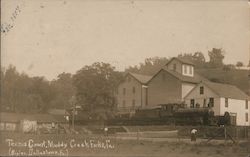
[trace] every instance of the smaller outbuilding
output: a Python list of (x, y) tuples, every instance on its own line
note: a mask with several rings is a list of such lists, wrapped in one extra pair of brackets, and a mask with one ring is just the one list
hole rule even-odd
[(54, 129), (54, 130), (58, 129), (59, 125), (65, 124), (66, 122), (64, 118), (56, 117), (52, 116), (54, 115), (46, 114), (29, 114), (17, 113), (1, 112), (0, 115), (0, 131), (15, 131), (20, 132), (32, 132), (34, 133), (38, 131), (38, 132), (42, 130), (46, 130), (46, 132), (50, 132), (50, 130)]
[(249, 112), (250, 112), (249, 106), (250, 100), (249, 96), (235, 86), (227, 84), (217, 83), (206, 81), (205, 82), (201, 82), (186, 95), (184, 99), (186, 104), (187, 104), (187, 107), (194, 108), (198, 108), (202, 107), (206, 108), (210, 108), (214, 111), (214, 115), (217, 116), (223, 116), (227, 111), (230, 115), (231, 119), (231, 124), (237, 125), (240, 126), (250, 126), (249, 118), (250, 118)]

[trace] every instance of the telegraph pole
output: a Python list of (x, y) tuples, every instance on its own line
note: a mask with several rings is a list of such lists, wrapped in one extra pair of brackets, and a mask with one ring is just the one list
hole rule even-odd
[(75, 117), (76, 103), (76, 97), (74, 96), (72, 96), (70, 100), (70, 104), (73, 106), (72, 119), (72, 127), (74, 131), (75, 129)]

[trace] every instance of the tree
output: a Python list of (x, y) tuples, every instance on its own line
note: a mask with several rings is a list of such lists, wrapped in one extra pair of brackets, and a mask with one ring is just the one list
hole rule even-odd
[(122, 74), (119, 72), (115, 71), (114, 67), (107, 63), (102, 63), (96, 62), (89, 66), (86, 66), (79, 70), (73, 77), (73, 83), (76, 88), (76, 92), (77, 102), (82, 105), (84, 106), (84, 108), (91, 112), (95, 112), (98, 108), (104, 108), (108, 110), (113, 107), (114, 107), (115, 103), (115, 99), (114, 94), (116, 87), (118, 83), (122, 78)]
[(69, 101), (71, 97), (75, 95), (75, 88), (73, 84), (73, 79), (71, 74), (69, 73), (62, 73), (58, 75), (56, 80), (53, 80), (51, 83), (52, 90), (54, 90), (55, 95), (54, 99), (50, 102), (50, 107), (52, 108), (56, 108), (65, 109), (70, 108), (70, 104)]
[(164, 57), (152, 57), (150, 58), (146, 58), (144, 61), (144, 63), (140, 63), (139, 66), (139, 68), (137, 65), (133, 67), (130, 66), (129, 68), (125, 69), (125, 72), (133, 72), (146, 75), (152, 75), (154, 74), (168, 62), (168, 59)]
[(236, 63), (236, 67), (238, 67), (238, 68), (243, 66), (243, 63), (239, 61)]
[(205, 63), (205, 58), (202, 52), (197, 52), (193, 53), (195, 54), (189, 53), (180, 54), (176, 57), (186, 59), (194, 63), (196, 68), (202, 68), (204, 67), (206, 62)]
[(235, 65), (231, 64), (226, 64), (228, 65), (224, 65), (223, 68), (224, 71), (229, 71), (235, 69)]
[(32, 78), (27, 75), (24, 73), (20, 74), (13, 65), (11, 65), (4, 71), (2, 71), (1, 76), (1, 107), (2, 111), (10, 111), (15, 112), (32, 113), (45, 112), (49, 108), (49, 104), (52, 99), (53, 99), (54, 95), (51, 89), (49, 82), (42, 77), (34, 77)]
[(17, 94), (16, 85), (19, 75), (15, 67), (16, 66), (10, 65), (9, 66), (3, 74), (2, 82), (1, 91), (1, 105), (2, 107), (12, 111), (15, 111), (17, 106), (18, 101), (17, 100)]
[[(51, 107), (49, 106), (50, 102), (54, 99), (55, 94), (52, 89), (49, 82), (43, 77), (32, 77), (31, 80), (32, 84), (30, 89), (31, 93), (37, 95), (37, 96), (33, 97), (38, 99), (36, 100), (41, 102), (37, 103), (37, 108), (39, 111), (40, 112), (45, 112)], [(38, 98), (39, 97), (41, 98)]]
[(224, 51), (220, 48), (221, 49), (213, 48), (212, 51), (208, 51), (208, 54), (210, 59), (209, 64), (211, 68), (219, 68), (223, 67), (224, 63), (223, 65), (224, 53)]
[(197, 68), (203, 68), (205, 64), (206, 61), (205, 60), (204, 54), (201, 52), (195, 52), (193, 56), (193, 61)]

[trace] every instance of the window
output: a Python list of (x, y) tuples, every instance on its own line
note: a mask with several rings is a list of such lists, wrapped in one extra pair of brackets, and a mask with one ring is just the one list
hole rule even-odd
[(209, 98), (209, 103), (208, 107), (214, 107), (214, 98)]
[(133, 87), (132, 91), (135, 95), (135, 87)]
[(225, 107), (228, 107), (228, 98), (225, 98)]
[(123, 95), (126, 95), (126, 88), (123, 88)]
[(124, 100), (123, 100), (123, 105), (124, 109), (126, 105), (126, 101)]
[(145, 91), (145, 98), (146, 96), (145, 104), (147, 107), (148, 103), (148, 88), (146, 88)]
[(246, 122), (248, 122), (248, 113), (246, 113), (245, 116)]
[(200, 104), (198, 103), (196, 103), (196, 108), (200, 108)]
[(248, 100), (246, 100), (245, 104), (245, 108), (248, 109)]
[(201, 95), (204, 94), (204, 87), (202, 85), (200, 88), (200, 93)]
[(195, 100), (193, 99), (191, 99), (190, 103), (190, 107), (193, 108), (194, 108)]
[(176, 64), (173, 64), (173, 70), (176, 71)]
[(192, 75), (193, 73), (193, 67), (191, 65), (189, 69), (189, 74)]
[(134, 109), (135, 105), (135, 99), (133, 99), (132, 102), (132, 106)]
[(187, 67), (188, 66), (184, 65), (184, 74), (187, 74)]

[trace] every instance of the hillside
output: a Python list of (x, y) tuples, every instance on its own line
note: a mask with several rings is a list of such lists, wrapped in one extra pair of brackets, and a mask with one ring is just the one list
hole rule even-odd
[(227, 70), (217, 69), (198, 69), (195, 71), (201, 75), (207, 78), (212, 81), (216, 82), (225, 83), (231, 84), (236, 86), (249, 95), (250, 95), (250, 78), (249, 76), (250, 72), (247, 70), (240, 70), (234, 69), (226, 71)]

